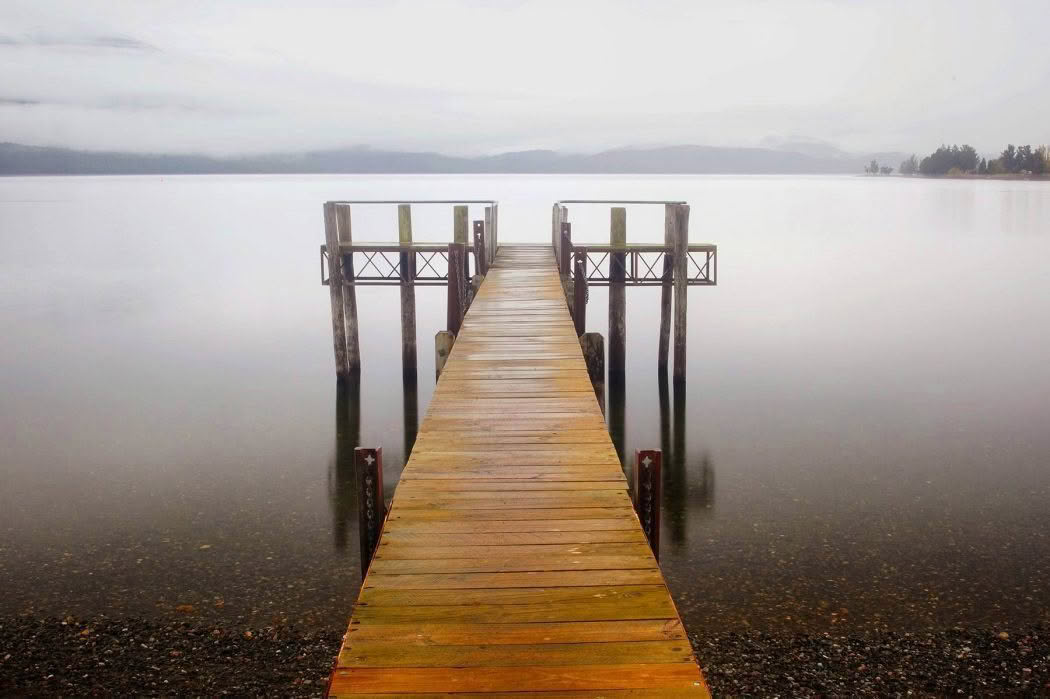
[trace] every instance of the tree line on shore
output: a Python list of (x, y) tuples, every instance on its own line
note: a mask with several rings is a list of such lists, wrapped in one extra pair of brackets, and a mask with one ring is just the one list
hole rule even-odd
[[(1035, 147), (1028, 145), (1017, 147), (1010, 143), (998, 158), (988, 159), (980, 156), (972, 146), (966, 145), (941, 146), (933, 153), (919, 160), (914, 154), (900, 164), (899, 173), (903, 175), (926, 175), (933, 176), (946, 175), (950, 176), (969, 175), (990, 176), (1008, 174), (1033, 175), (1050, 175), (1050, 151), (1046, 145)], [(875, 159), (865, 169), (865, 173), (887, 175), (893, 173), (893, 168), (879, 165)]]

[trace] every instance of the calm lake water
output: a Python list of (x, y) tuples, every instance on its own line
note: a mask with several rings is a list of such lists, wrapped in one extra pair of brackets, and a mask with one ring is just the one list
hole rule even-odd
[[(964, 625), (1011, 626), (1050, 620), (1050, 265), (1050, 187), (1046, 183), (846, 177), (299, 176), (293, 177), (0, 178), (0, 589), (0, 613), (172, 615), (179, 604), (217, 625), (285, 623), (342, 630), (360, 581), (354, 496), (346, 464), (354, 442), (384, 446), (388, 495), (397, 481), (413, 420), (422, 418), (433, 390), (433, 334), (444, 327), (444, 290), (418, 289), (419, 394), (405, 398), (400, 371), (397, 289), (359, 290), (363, 368), (359, 396), (336, 397), (327, 292), (318, 282), (324, 199), (498, 198), (501, 241), (549, 242), (551, 202), (565, 198), (681, 199), (691, 203), (691, 241), (719, 244), (719, 287), (690, 289), (689, 386), (677, 394), (660, 386), (656, 365), (659, 290), (628, 289), (628, 355), (623, 434), (625, 450), (666, 448), (662, 565), (688, 628), (790, 630), (922, 629)], [(396, 240), (394, 206), (354, 209), (355, 240)], [(570, 207), (575, 240), (608, 242), (607, 207)], [(452, 213), (447, 207), (414, 207), (416, 240), (448, 241)], [(662, 241), (662, 208), (630, 207), (627, 228), (630, 242)], [(592, 288), (588, 328), (606, 334), (606, 294)]]

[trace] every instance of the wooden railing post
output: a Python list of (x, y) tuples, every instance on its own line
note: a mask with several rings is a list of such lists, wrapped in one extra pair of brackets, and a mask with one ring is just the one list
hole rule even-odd
[(580, 342), (588, 372), (596, 397), (603, 414), (605, 414), (605, 355), (604, 338), (600, 333), (588, 332), (580, 335)]
[[(468, 206), (464, 205), (456, 205), (454, 208), (454, 231), (453, 242), (462, 244), (469, 249), (471, 244), (468, 221)], [(464, 278), (470, 280), (469, 256), (465, 256), (462, 261)]]
[(498, 202), (492, 204), (492, 243), (490, 247), (492, 260), (494, 261), (498, 252), (499, 244), (499, 235), (498, 231), (499, 225)]
[(654, 556), (659, 560), (660, 518), (660, 509), (662, 489), (662, 478), (661, 474), (662, 454), (661, 450), (637, 450), (635, 456), (633, 488), (635, 509)]
[[(626, 330), (625, 325), (625, 304), (626, 252), (610, 252), (609, 257), (609, 368), (610, 372), (623, 373), (625, 369)], [(622, 207), (612, 207), (611, 212), (610, 245), (619, 248), (626, 248), (626, 209)]]
[(563, 278), (567, 278), (571, 274), (570, 261), (572, 252), (571, 231), (571, 223), (564, 220), (561, 224), (561, 229), (560, 234), (561, 236), (559, 264), (559, 271)]
[(323, 206), (327, 255), (328, 262), (334, 354), (337, 379), (343, 380), (350, 374), (347, 352), (344, 300), (344, 288), (340, 252), (336, 204), (327, 201)]
[(686, 381), (687, 347), (687, 304), (688, 260), (688, 237), (689, 205), (677, 204), (675, 214), (674, 279), (674, 356), (673, 377), (675, 382), (682, 382)]
[(586, 267), (586, 253), (582, 251), (575, 251), (574, 256), (574, 283), (573, 318), (576, 332), (579, 337), (586, 331), (586, 314), (587, 292)]
[(487, 274), (488, 264), (486, 247), (484, 221), (473, 221), (473, 239), (475, 262), (476, 272), (481, 275)]
[(560, 229), (561, 223), (560, 215), (561, 209), (559, 204), (555, 203), (552, 207), (552, 246), (556, 259), (560, 259), (561, 253)]
[(363, 578), (366, 574), (379, 542), (386, 513), (383, 491), (382, 458), (382, 447), (372, 448), (356, 447), (354, 451), (354, 462), (357, 481), (360, 542), (360, 553)]
[[(356, 293), (356, 289), (353, 283), (354, 276), (353, 261), (353, 253), (341, 254), (343, 280), (350, 283), (344, 286), (343, 297), (344, 320), (346, 336), (348, 369), (352, 373), (360, 372), (360, 352)], [(336, 211), (339, 244), (352, 244), (351, 209), (349, 205), (338, 205)]]
[(670, 341), (672, 290), (672, 283), (674, 264), (673, 250), (676, 237), (675, 227), (676, 219), (676, 204), (665, 204), (665, 226), (664, 245), (666, 249), (663, 258), (660, 310), (660, 320), (658, 358), (658, 370), (665, 373), (667, 369)]
[(415, 373), (417, 368), (415, 294), (414, 285), (416, 254), (412, 247), (412, 222), (410, 205), (401, 203), (398, 207), (399, 242), (402, 247), (400, 258), (401, 326), (403, 373)]
[(447, 330), (458, 337), (466, 309), (467, 301), (467, 279), (464, 274), (464, 267), (463, 263), (467, 256), (465, 243), (450, 243), (448, 250), (448, 290), (447, 313)]

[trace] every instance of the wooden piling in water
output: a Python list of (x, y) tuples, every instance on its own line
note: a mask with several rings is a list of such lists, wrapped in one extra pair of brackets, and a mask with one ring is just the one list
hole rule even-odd
[(473, 241), (474, 249), (476, 274), (484, 276), (487, 272), (488, 266), (488, 262), (485, 237), (485, 229), (483, 220), (473, 221)]
[[(453, 208), (454, 218), (454, 229), (453, 242), (462, 244), (469, 249), (471, 242), (469, 231), (469, 215), (468, 206), (464, 205), (458, 205)], [(470, 279), (469, 254), (463, 258), (463, 274), (465, 279)]]
[(686, 380), (687, 311), (688, 267), (688, 236), (689, 206), (685, 204), (677, 204), (675, 214), (674, 273), (674, 356), (673, 377), (675, 382), (682, 382)]
[[(663, 261), (660, 308), (660, 320), (658, 358), (658, 370), (666, 373), (668, 361), (670, 341), (672, 293), (672, 284), (674, 265), (674, 255), (665, 253)], [(666, 248), (673, 248), (676, 235), (675, 231), (676, 213), (675, 204), (665, 204), (664, 243)]]
[[(352, 284), (354, 275), (352, 252), (340, 255), (342, 266), (343, 281), (351, 284), (344, 284), (343, 293), (344, 324), (346, 337), (348, 370), (352, 373), (360, 372), (360, 352), (356, 292), (356, 287)], [(336, 209), (338, 239), (341, 244), (349, 245), (352, 241), (351, 209), (349, 205), (339, 205)]]
[[(610, 252), (609, 257), (609, 355), (609, 372), (623, 373), (625, 369), (625, 349), (626, 345), (625, 306), (626, 252)], [(611, 207), (610, 245), (626, 248), (626, 209), (622, 207)]]
[(586, 327), (587, 282), (586, 277), (586, 253), (577, 251), (574, 256), (574, 275), (573, 298), (572, 315), (577, 336), (584, 334)]
[(374, 448), (356, 447), (354, 451), (354, 460), (357, 482), (361, 564), (363, 577), (367, 572), (379, 542), (386, 513), (383, 491), (382, 460), (382, 447)]
[(658, 561), (659, 557), (660, 523), (660, 508), (662, 489), (662, 454), (660, 450), (636, 450), (635, 455), (633, 489), (635, 509), (654, 556)]
[(464, 262), (467, 256), (465, 243), (450, 243), (448, 249), (448, 290), (447, 313), (447, 330), (455, 335), (459, 334), (467, 304), (467, 278), (464, 272)]
[(590, 380), (603, 415), (606, 411), (605, 405), (605, 356), (604, 337), (599, 333), (590, 332), (580, 335), (580, 341)]
[[(401, 323), (403, 373), (415, 374), (417, 370), (416, 321), (414, 283), (415, 271), (415, 252), (409, 249), (400, 252), (400, 267)], [(400, 204), (398, 208), (399, 241), (402, 246), (411, 246), (413, 236), (410, 204)]]
[(344, 289), (339, 242), (338, 223), (335, 202), (326, 202), (323, 207), (325, 228), (326, 247), (328, 260), (334, 354), (337, 379), (343, 380), (350, 374), (347, 351), (344, 300)]
[(448, 331), (438, 331), (435, 336), (435, 363), (436, 379), (440, 379), (440, 376), (450, 353), (455, 340), (455, 335)]

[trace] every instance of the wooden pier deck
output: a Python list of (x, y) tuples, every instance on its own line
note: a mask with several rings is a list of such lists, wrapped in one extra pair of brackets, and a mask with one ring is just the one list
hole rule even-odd
[(502, 246), (466, 317), (400, 480), (379, 545), (361, 589), (330, 683), (330, 696), (410, 696), (453, 694), (559, 697), (700, 697), (709, 696), (682, 624), (633, 509), (625, 479), (590, 382), (550, 247)]

